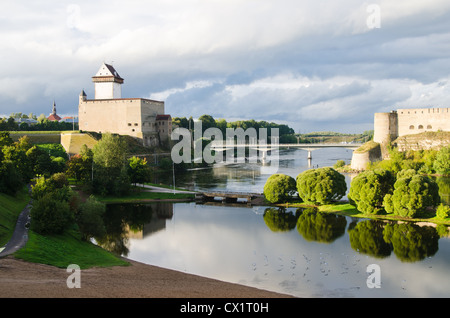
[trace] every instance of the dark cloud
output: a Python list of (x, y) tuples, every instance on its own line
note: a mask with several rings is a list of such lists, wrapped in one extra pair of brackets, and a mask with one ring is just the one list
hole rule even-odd
[(235, 118), (265, 120), (286, 123), (297, 130), (331, 130), (355, 132), (372, 128), (373, 113), (403, 107), (447, 106), (449, 99), (450, 4), (443, 0), (434, 0), (426, 2), (401, 0), (379, 3), (381, 28), (370, 28), (366, 21), (373, 12), (368, 10), (369, 3), (357, 0), (333, 1), (310, 1), (284, 0), (275, 2), (266, 0), (235, 2), (183, 1), (122, 2), (101, 0), (57, 5), (49, 1), (7, 4), (3, 11), (9, 13), (0, 21), (2, 44), (0, 58), (5, 62), (0, 67), (0, 113), (22, 112), (49, 113), (54, 99), (61, 114), (76, 114), (79, 91), (83, 88), (90, 98), (94, 94), (91, 79), (102, 62), (112, 63), (124, 78), (123, 93), (124, 97), (147, 97), (165, 100), (167, 112), (175, 116), (198, 116), (209, 113), (216, 118)]

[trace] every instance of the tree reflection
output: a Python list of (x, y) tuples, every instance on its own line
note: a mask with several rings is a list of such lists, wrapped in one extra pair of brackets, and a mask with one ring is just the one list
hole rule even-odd
[(345, 229), (347, 222), (344, 216), (328, 213), (320, 212), (315, 208), (308, 208), (303, 210), (297, 221), (297, 230), (307, 241), (315, 241), (325, 243), (330, 243), (332, 242), (345, 233)]
[(366, 221), (358, 222), (354, 227), (348, 230), (350, 239), (350, 244), (353, 249), (361, 253), (369, 255), (378, 258), (383, 258), (389, 256), (391, 253), (391, 246), (383, 239), (383, 235), (384, 225), (382, 222), (373, 220), (368, 220)]
[(386, 225), (383, 235), (385, 241), (391, 244), (395, 255), (403, 262), (412, 262), (419, 261), (427, 257), (432, 256), (438, 251), (438, 244), (439, 236), (435, 228), (430, 226), (422, 226), (422, 227), (412, 223), (395, 223)]
[(286, 212), (286, 208), (266, 208), (263, 216), (265, 223), (270, 230), (274, 232), (284, 232), (289, 231), (295, 228), (298, 216), (298, 209), (294, 216), (293, 211)]
[(448, 177), (438, 177), (437, 179), (436, 177), (436, 182), (438, 185), (439, 189), (439, 193), (441, 200), (444, 204), (450, 205), (450, 178)]
[(106, 230), (106, 235), (99, 237), (95, 237), (97, 244), (103, 248), (115, 254), (120, 255), (127, 256), (129, 252), (129, 247), (128, 240), (130, 231), (135, 232), (142, 231), (144, 224), (149, 223), (152, 217), (152, 205), (134, 204), (109, 204), (107, 207), (104, 219)]

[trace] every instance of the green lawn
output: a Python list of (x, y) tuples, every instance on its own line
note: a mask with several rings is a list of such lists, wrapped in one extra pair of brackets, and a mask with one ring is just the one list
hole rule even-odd
[(82, 269), (93, 267), (105, 267), (121, 265), (129, 265), (129, 263), (113, 254), (90, 242), (82, 241), (79, 232), (74, 229), (66, 231), (63, 235), (52, 235), (44, 236), (29, 230), (29, 239), (25, 247), (16, 252), (14, 256), (29, 262), (39, 263), (64, 268), (71, 264), (76, 264)]
[(106, 203), (124, 203), (144, 201), (151, 200), (184, 200), (188, 201), (194, 199), (195, 194), (187, 193), (174, 193), (176, 194), (170, 193), (158, 192), (140, 191), (134, 191), (129, 194), (125, 196), (120, 197), (110, 196), (95, 196), (100, 201)]
[(19, 215), (26, 206), (30, 200), (27, 187), (25, 187), (15, 196), (11, 196), (1, 193), (0, 194), (0, 247), (4, 246), (8, 242), (12, 235)]

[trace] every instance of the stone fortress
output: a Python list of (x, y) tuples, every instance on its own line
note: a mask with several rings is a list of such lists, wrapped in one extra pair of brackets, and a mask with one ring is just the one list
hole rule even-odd
[(122, 90), (121, 86), (124, 81), (112, 65), (103, 63), (95, 76), (91, 77), (95, 88), (95, 94), (94, 99), (88, 99), (84, 90), (80, 93), (78, 110), (79, 118), (79, 129), (82, 131), (102, 133), (108, 132), (123, 135), (128, 135), (139, 139), (144, 146), (157, 146), (169, 143), (172, 127), (172, 121), (171, 116), (165, 113), (165, 106), (163, 101), (157, 101), (141, 98), (122, 98)]
[[(388, 144), (392, 142), (397, 141), (402, 137), (420, 134), (426, 132), (450, 131), (450, 108), (419, 108), (415, 109), (400, 109), (392, 111), (388, 113), (375, 113), (374, 118), (374, 136), (373, 141), (380, 145), (364, 152), (354, 151), (351, 166), (353, 170), (364, 170), (369, 162), (381, 160), (387, 156), (385, 149)], [(414, 141), (421, 144), (419, 148), (424, 149), (443, 146), (423, 139)], [(445, 140), (444, 144), (450, 143), (450, 140)]]

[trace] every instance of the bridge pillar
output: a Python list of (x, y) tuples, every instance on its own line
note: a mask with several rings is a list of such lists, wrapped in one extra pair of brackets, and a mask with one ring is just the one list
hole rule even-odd
[(307, 160), (308, 158), (309, 160), (312, 159), (312, 151), (310, 150), (308, 150)]

